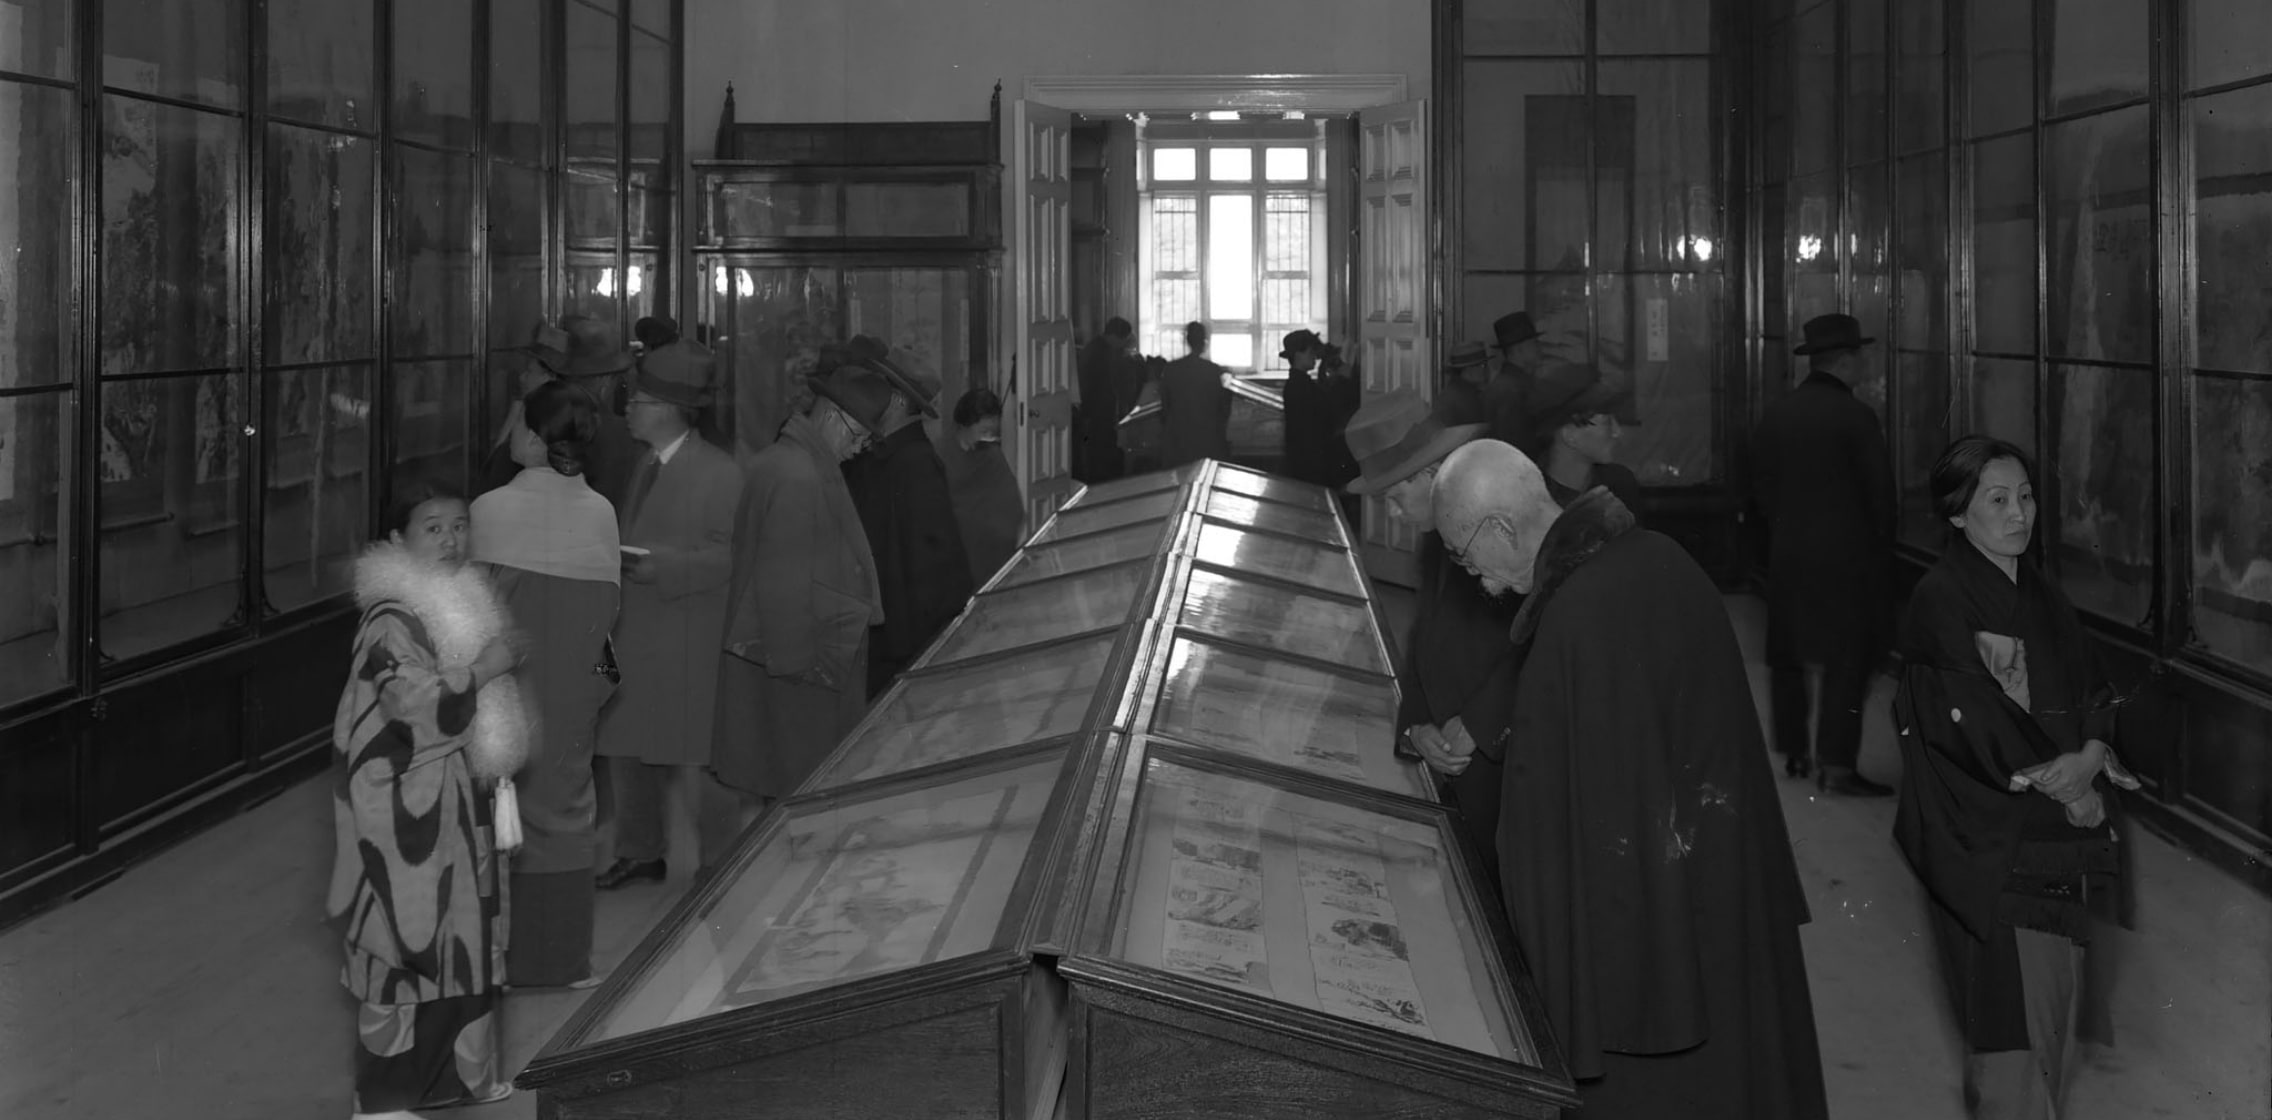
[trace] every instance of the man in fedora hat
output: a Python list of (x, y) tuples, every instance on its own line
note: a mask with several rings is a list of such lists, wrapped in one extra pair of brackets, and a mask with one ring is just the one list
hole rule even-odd
[(1565, 507), (1594, 486), (1605, 487), (1636, 516), (1640, 513), (1640, 486), (1632, 470), (1612, 461), (1616, 441), (1622, 430), (1615, 411), (1622, 394), (1605, 385), (1598, 371), (1590, 365), (1562, 364), (1545, 368), (1530, 384), (1528, 408), (1530, 430), (1518, 446), (1542, 471), (1550, 494)]
[(1440, 423), (1449, 426), (1463, 426), (1469, 424), (1486, 424), (1488, 420), (1483, 386), (1490, 377), (1491, 356), (1484, 343), (1471, 341), (1456, 346), (1447, 357), (1434, 406), (1434, 413)]
[(740, 795), (742, 816), (795, 791), (866, 711), (866, 665), (872, 625), (886, 618), (869, 541), (840, 469), (872, 439), (890, 407), (893, 390), (885, 377), (830, 346), (823, 351), (820, 372), (807, 380), (813, 399), (783, 423), (778, 438), (751, 458), (734, 531), (734, 564), (729, 586), (723, 654), (717, 661), (718, 697), (712, 761), (718, 779)]
[(1513, 447), (1488, 439), (1466, 443), (1443, 461), (1431, 495), (1434, 523), (1450, 550), (1492, 590), (1525, 595), (1512, 629), (1513, 670), (1488, 685), (1511, 692), (1496, 838), (1502, 898), (1589, 1120), (1699, 1116), (1820, 1120), (1827, 1115), (1823, 1075), (1799, 927), (1809, 917), (1739, 645), (1719, 590), (1678, 543), (1636, 525), (1618, 501), (1597, 488), (1564, 508), (1552, 499), (1536, 466)]
[[(1810, 357), (1810, 376), (1765, 411), (1750, 446), (1751, 495), (1770, 532), (1767, 654), (1770, 666), (1774, 739), (1790, 776), (1803, 777), (1819, 764), (1818, 787), (1844, 796), (1886, 796), (1892, 789), (1856, 771), (1861, 735), (1861, 709), (1890, 628), (1889, 571), (1897, 515), (1889, 452), (1876, 412), (1853, 396), (1852, 384), (1867, 373), (1866, 338), (1853, 316), (1832, 313), (1807, 321), (1797, 354)], [(1819, 714), (1809, 747), (1809, 672), (1819, 673)]]
[(743, 476), (730, 455), (693, 434), (714, 393), (716, 362), (710, 350), (682, 339), (643, 355), (631, 374), (626, 416), (632, 436), (647, 449), (635, 468), (630, 495), (618, 511), (622, 546), (622, 601), (612, 643), (622, 679), (601, 720), (597, 753), (606, 759), (616, 835), (616, 860), (597, 879), (600, 889), (613, 889), (639, 878), (663, 879), (668, 839), (666, 803), (675, 799), (698, 829), (703, 864), (717, 859), (733, 835), (717, 826), (708, 787), (718, 651), (722, 642), (733, 536)]
[(1144, 364), (1133, 354), (1134, 328), (1125, 318), (1115, 316), (1107, 321), (1101, 333), (1084, 344), (1077, 357), (1077, 400), (1074, 412), (1075, 430), (1078, 443), (1074, 477), (1089, 484), (1121, 477), (1126, 471), (1125, 456), (1118, 443), (1117, 421), (1135, 407), (1144, 379)]
[(874, 555), (884, 617), (872, 636), (866, 684), (869, 698), (881, 693), (961, 611), (975, 589), (944, 466), (921, 420), (935, 416), (940, 382), (917, 356), (904, 349), (887, 349), (880, 341), (861, 336), (847, 344), (854, 363), (883, 375), (891, 388), (890, 401), (877, 426), (875, 443), (863, 454), (845, 463), (842, 470)]
[(1506, 635), (1516, 603), (1491, 598), (1473, 576), (1452, 562), (1432, 524), (1431, 491), (1438, 466), (1453, 450), (1483, 435), (1483, 424), (1445, 427), (1413, 391), (1397, 390), (1373, 398), (1357, 410), (1344, 431), (1361, 473), (1346, 489), (1356, 495), (1381, 495), (1393, 519), (1420, 530), (1420, 587), (1402, 666), (1397, 750), (1424, 759), (1443, 779), (1479, 852), (1492, 859), (1499, 788), (1498, 765), (1474, 762), (1473, 735), (1495, 736), (1504, 722), (1506, 690), (1483, 687), (1504, 666), (1511, 651)]
[(1331, 478), (1335, 438), (1357, 407), (1359, 394), (1352, 378), (1326, 371), (1322, 363), (1329, 346), (1316, 332), (1302, 328), (1284, 335), (1280, 357), (1287, 362), (1288, 375), (1283, 394), (1283, 470), (1288, 476), (1316, 485), (1332, 486), (1348, 480)]
[(558, 325), (540, 322), (533, 330), (530, 342), (505, 352), (521, 354), (526, 364), (515, 375), (515, 389), (507, 417), (481, 469), (478, 489), (485, 492), (510, 481), (519, 469), (511, 460), (506, 438), (518, 419), (521, 400), (538, 386), (553, 379), (566, 380), (587, 394), (598, 410), (601, 424), (586, 456), (585, 476), (591, 487), (620, 509), (640, 454), (621, 409), (621, 374), (632, 365), (633, 356), (615, 344), (607, 325), (586, 315), (563, 316)]
[(1541, 357), (1540, 332), (1527, 312), (1517, 311), (1502, 316), (1492, 323), (1498, 356), (1483, 390), (1483, 401), (1491, 436), (1504, 442), (1516, 443), (1527, 437), (1529, 424), (1527, 412), (1530, 382), (1538, 370)]

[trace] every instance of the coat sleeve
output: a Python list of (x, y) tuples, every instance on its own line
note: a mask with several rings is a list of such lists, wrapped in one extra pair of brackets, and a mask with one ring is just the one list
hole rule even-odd
[(703, 473), (697, 505), (699, 543), (692, 546), (655, 547), (651, 556), (659, 596), (667, 602), (725, 586), (732, 573), (734, 524), (739, 506), (743, 482), (740, 471), (723, 458)]
[[(2059, 750), (2028, 713), (2009, 697), (1983, 663), (1977, 672), (1914, 659), (1903, 668), (1894, 707), (1897, 734), (1916, 736), (1921, 745), (1984, 787), (2004, 791), (2012, 774), (2057, 757)], [(1930, 629), (1940, 647), (1954, 657), (1973, 646), (1964, 616), (1950, 604), (1926, 591), (1912, 600), (1909, 627)]]
[(470, 665), (446, 667), (440, 664), (400, 608), (379, 608), (369, 613), (359, 636), (355, 672), (374, 689), (377, 708), (385, 720), (408, 729), (414, 750), (405, 769), (415, 768), (464, 750), (478, 700)]

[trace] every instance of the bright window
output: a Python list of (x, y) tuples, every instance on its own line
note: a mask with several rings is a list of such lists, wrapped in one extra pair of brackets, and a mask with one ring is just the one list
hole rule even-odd
[(1184, 355), (1183, 327), (1193, 319), (1207, 323), (1212, 335), (1209, 357), (1228, 368), (1247, 373), (1284, 369), (1279, 343), (1285, 333), (1304, 328), (1324, 334), (1327, 321), (1325, 198), (1321, 148), (1279, 141), (1209, 140), (1146, 144), (1151, 176), (1142, 198), (1140, 344), (1142, 351), (1172, 359)]

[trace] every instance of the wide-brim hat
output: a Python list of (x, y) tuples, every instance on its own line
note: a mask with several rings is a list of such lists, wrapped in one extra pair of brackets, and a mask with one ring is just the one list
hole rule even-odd
[(557, 370), (564, 376), (574, 378), (590, 377), (623, 372), (633, 366), (634, 356), (619, 344), (612, 329), (598, 319), (580, 315), (562, 317), (559, 328), (568, 338), (566, 366)]
[(1319, 352), (1323, 349), (1323, 341), (1315, 332), (1308, 329), (1299, 329), (1283, 335), (1281, 352), (1278, 356), (1282, 359), (1290, 359), (1292, 354), (1297, 351)]
[(883, 376), (892, 388), (908, 400), (911, 407), (931, 418), (939, 416), (935, 402), (943, 383), (925, 369), (911, 351), (904, 348), (889, 348), (882, 340), (860, 334), (847, 341), (846, 348), (850, 360)]
[(1475, 424), (1446, 427), (1432, 415), (1427, 402), (1409, 390), (1397, 390), (1366, 401), (1344, 428), (1344, 437), (1359, 466), (1360, 476), (1344, 488), (1349, 494), (1373, 495), (1404, 481), (1486, 432), (1486, 425)]
[(1446, 358), (1446, 367), (1450, 369), (1463, 369), (1482, 365), (1490, 361), (1487, 347), (1479, 341), (1465, 342), (1454, 348)]
[(1543, 431), (1558, 429), (1574, 419), (1614, 412), (1623, 395), (1619, 390), (1606, 384), (1595, 367), (1583, 364), (1565, 364), (1549, 367), (1534, 378), (1528, 397), (1528, 411), (1537, 429)]
[(698, 410), (709, 408), (713, 402), (717, 379), (717, 361), (712, 351), (692, 341), (682, 339), (657, 348), (642, 356), (633, 367), (630, 383), (634, 390), (683, 408)]
[(1804, 343), (1793, 350), (1794, 355), (1808, 355), (1846, 349), (1854, 349), (1876, 342), (1875, 338), (1862, 336), (1859, 321), (1853, 316), (1833, 313), (1816, 317), (1807, 321), (1803, 327)]
[(873, 432), (879, 425), (888, 408), (894, 388), (884, 375), (863, 365), (846, 363), (836, 366), (827, 373), (810, 376), (805, 381), (815, 394), (834, 403), (854, 420)]
[(1505, 349), (1542, 336), (1528, 313), (1517, 311), (1502, 316), (1492, 322), (1496, 348)]

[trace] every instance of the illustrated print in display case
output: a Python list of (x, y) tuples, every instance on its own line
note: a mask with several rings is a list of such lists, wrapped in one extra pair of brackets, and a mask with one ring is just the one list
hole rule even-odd
[(1398, 685), (1381, 617), (1329, 491), (1206, 461), (1081, 490), (1040, 528), (788, 800), (771, 808), (522, 1075), (547, 1119), (651, 1116), (1204, 1117), (1547, 1116), (1574, 1098), (1505, 923), (1424, 767), (1393, 755)]

